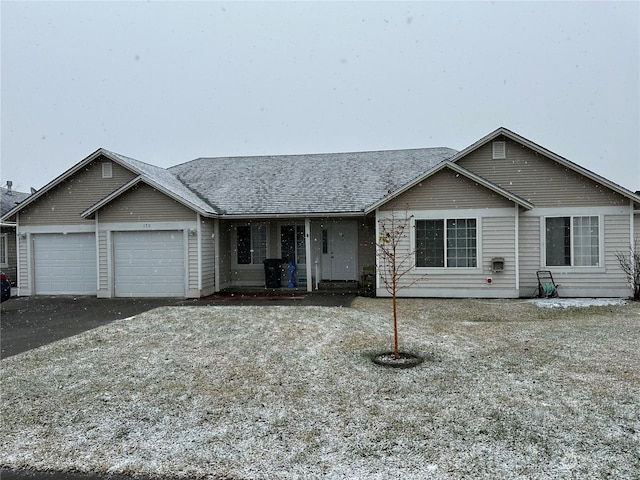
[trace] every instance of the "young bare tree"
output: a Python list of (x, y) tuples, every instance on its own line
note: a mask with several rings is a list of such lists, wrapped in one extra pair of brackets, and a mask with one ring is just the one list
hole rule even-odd
[(640, 300), (640, 238), (635, 237), (633, 244), (629, 246), (628, 252), (616, 252), (615, 255), (619, 263), (620, 267), (624, 273), (629, 284), (633, 290), (633, 294), (632, 298), (635, 300)]
[(378, 276), (392, 297), (394, 337), (394, 356), (397, 360), (400, 355), (399, 348), (397, 302), (397, 294), (399, 289), (413, 285), (415, 281), (401, 284), (401, 280), (414, 268), (414, 252), (407, 248), (400, 247), (401, 242), (409, 233), (412, 216), (405, 211), (403, 215), (394, 210), (378, 221), (378, 240), (376, 244), (378, 260)]

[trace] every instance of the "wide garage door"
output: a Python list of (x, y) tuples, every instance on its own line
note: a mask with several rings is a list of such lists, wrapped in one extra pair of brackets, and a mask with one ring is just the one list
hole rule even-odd
[(33, 234), (34, 246), (35, 288), (36, 294), (62, 294), (95, 295), (97, 290), (96, 242), (94, 233), (70, 233), (66, 234)]
[(182, 231), (157, 231), (151, 232), (115, 232), (114, 237), (115, 297), (183, 297), (185, 293), (185, 279), (184, 244)]

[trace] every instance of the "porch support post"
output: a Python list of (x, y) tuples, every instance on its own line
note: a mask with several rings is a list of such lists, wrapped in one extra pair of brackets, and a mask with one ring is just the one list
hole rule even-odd
[(312, 292), (313, 288), (312, 274), (311, 251), (311, 222), (310, 218), (306, 217), (305, 220), (305, 251), (306, 265), (307, 287), (307, 292)]

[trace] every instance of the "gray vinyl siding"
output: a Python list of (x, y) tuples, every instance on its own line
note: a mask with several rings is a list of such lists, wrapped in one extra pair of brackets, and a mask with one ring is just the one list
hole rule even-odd
[(359, 272), (361, 276), (364, 267), (371, 266), (375, 266), (375, 219), (375, 215), (369, 215), (358, 222), (358, 262)]
[[(640, 213), (637, 214), (634, 214), (634, 234), (635, 246), (640, 249)], [(636, 206), (636, 208), (640, 209), (640, 206)]]
[(520, 272), (521, 276), (520, 285), (520, 297), (531, 297), (536, 293), (537, 281), (536, 271), (542, 269), (551, 271), (556, 283), (560, 284), (559, 294), (566, 297), (573, 296), (579, 297), (602, 296), (625, 296), (627, 286), (626, 281), (615, 256), (616, 252), (628, 250), (630, 229), (629, 220), (629, 215), (602, 215), (602, 227), (604, 233), (603, 250), (601, 254), (601, 268), (580, 267), (545, 267), (541, 247), (544, 237), (541, 227), (541, 217), (533, 215), (520, 217)]
[(449, 169), (445, 168), (383, 206), (379, 209), (384, 211), (395, 210), (432, 210), (465, 208), (476, 208), (480, 205), (484, 208), (498, 208), (511, 207), (513, 203), (497, 193), (485, 187), (478, 184), (472, 180)]
[(199, 290), (198, 274), (199, 270), (198, 259), (198, 236), (196, 235), (187, 234), (187, 260), (188, 290), (193, 292)]
[(107, 236), (107, 232), (101, 230), (98, 234), (98, 238), (99, 280), (98, 290), (105, 292), (109, 290), (108, 267)]
[(102, 178), (102, 166), (103, 160), (97, 159), (53, 188), (31, 204), (20, 211), (20, 226), (43, 225), (64, 225), (91, 224), (94, 220), (81, 218), (79, 214), (136, 176), (133, 173), (117, 164), (112, 162), (112, 178)]
[(18, 287), (25, 289), (29, 288), (30, 277), (29, 279), (30, 272), (28, 266), (27, 252), (28, 250), (28, 237), (23, 239), (19, 238), (18, 239), (19, 262), (18, 267), (20, 274), (18, 281)]
[[(514, 296), (516, 279), (515, 232), (515, 208), (513, 216), (479, 217), (478, 268), (466, 269), (468, 268), (415, 269), (407, 274), (401, 281), (402, 287), (398, 293), (399, 296), (452, 297), (460, 296), (460, 292), (473, 291), (473, 293), (465, 296), (492, 297)], [(403, 259), (410, 251), (410, 240), (407, 235), (401, 243), (398, 258)], [(492, 260), (495, 256), (504, 258), (504, 272), (492, 272)], [(383, 284), (377, 293), (384, 295), (385, 290)], [(491, 285), (486, 281), (489, 276), (492, 280)]]
[(164, 194), (145, 184), (140, 184), (103, 207), (99, 212), (99, 219), (101, 223), (122, 222), (145, 222), (194, 221), (197, 213), (187, 207)]
[(540, 217), (532, 215), (521, 215), (519, 219), (519, 232), (520, 236), (519, 245), (520, 271), (520, 297), (532, 297), (537, 287), (537, 280), (536, 271), (541, 270), (541, 244)]
[(200, 226), (201, 238), (201, 257), (202, 259), (200, 267), (202, 272), (202, 290), (207, 294), (214, 291), (215, 287), (215, 248), (214, 237), (213, 220), (209, 219), (203, 219)]
[(502, 138), (506, 141), (506, 159), (492, 159), (492, 141), (485, 144), (458, 161), (458, 165), (532, 202), (536, 207), (605, 206), (629, 205), (628, 199), (561, 165), (553, 160), (535, 152), (529, 148), (511, 140)]

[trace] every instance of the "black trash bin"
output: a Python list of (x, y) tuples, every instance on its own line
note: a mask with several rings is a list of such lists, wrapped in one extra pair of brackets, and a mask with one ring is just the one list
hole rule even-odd
[(263, 261), (265, 269), (265, 284), (266, 288), (281, 288), (281, 269), (282, 259), (266, 259)]

